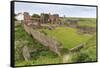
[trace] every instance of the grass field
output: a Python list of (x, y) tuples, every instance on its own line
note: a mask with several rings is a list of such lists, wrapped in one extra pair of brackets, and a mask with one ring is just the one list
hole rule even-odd
[[(56, 55), (56, 54), (52, 52), (46, 47), (45, 47), (40, 43), (30, 36), (25, 32), (22, 25), (21, 24), (19, 25), (15, 28), (15, 65), (17, 66), (32, 65), (44, 64), (48, 64), (61, 63), (61, 58)], [(29, 50), (34, 49), (39, 49), (35, 52), (33, 52), (31, 53), (32, 59), (27, 62), (28, 61), (25, 61), (23, 57), (21, 52), (22, 48), (25, 44), (27, 46), (31, 49)]]
[[(15, 62), (16, 66), (32, 65), (45, 64), (52, 64), (63, 63), (63, 56), (65, 55), (63, 55), (60, 57), (58, 57), (55, 53), (51, 52), (48, 48), (43, 46), (43, 45), (33, 38), (27, 34), (24, 30), (23, 26), (20, 24), (15, 27)], [(65, 51), (67, 55), (68, 57), (69, 55), (69, 61), (66, 62), (66, 63), (81, 62), (96, 61), (96, 35), (94, 34), (81, 34), (77, 33), (77, 28), (65, 27), (66, 26), (62, 26), (58, 27), (54, 28), (56, 29), (51, 30), (43, 28), (41, 29), (36, 29), (44, 33), (48, 36), (55, 39), (61, 43), (63, 47), (63, 48), (68, 49), (68, 50), (81, 44), (85, 42), (86, 42), (86, 48), (81, 49), (79, 52), (71, 53), (70, 54)], [(31, 49), (29, 50), (36, 49), (38, 50), (34, 52), (32, 52), (30, 53), (32, 58), (28, 62), (24, 60), (24, 59), (21, 52), (24, 45), (29, 47)], [(80, 19), (80, 23), (79, 21), (80, 26), (89, 26), (96, 27), (95, 20), (93, 19)], [(86, 23), (83, 23), (84, 22)]]
[[(74, 20), (78, 20), (79, 27), (80, 26), (87, 26), (92, 27), (96, 27), (96, 18), (79, 18), (69, 17), (65, 19), (63, 19), (67, 21), (68, 20), (72, 20), (70, 19)], [(66, 21), (66, 23), (67, 23), (67, 22)]]
[[(86, 47), (82, 49), (81, 50), (81, 51), (73, 53), (72, 53), (70, 57), (71, 57), (71, 61), (74, 62), (86, 62), (97, 61), (96, 50), (96, 36), (94, 35), (91, 39), (86, 42)], [(73, 58), (73, 56), (74, 56), (74, 57)]]
[(53, 30), (43, 29), (41, 30), (44, 31), (46, 33), (47, 33), (48, 36), (52, 37), (62, 43), (62, 44), (64, 48), (68, 48), (69, 49), (74, 47), (80, 44), (86, 42), (90, 37), (91, 39), (92, 35), (86, 35), (82, 34), (82, 35), (77, 33), (77, 29), (68, 27), (57, 27), (57, 28)]
[(81, 20), (77, 23), (81, 26), (87, 26), (92, 27), (96, 27), (96, 21), (94, 17), (93, 19), (88, 19), (84, 20), (84, 19)]

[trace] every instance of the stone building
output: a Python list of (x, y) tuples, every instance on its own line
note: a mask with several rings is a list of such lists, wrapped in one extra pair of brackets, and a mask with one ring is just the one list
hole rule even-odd
[(24, 12), (23, 16), (24, 14), (24, 24), (26, 24), (28, 26), (33, 26), (33, 28), (36, 28), (41, 26), (40, 23), (41, 25), (40, 20), (40, 18), (32, 18), (32, 16), (30, 16), (28, 12)]
[(59, 16), (60, 15), (56, 14), (51, 15), (49, 12), (49, 14), (41, 13), (40, 19), (41, 21), (40, 22), (44, 24), (48, 23), (55, 24), (59, 23)]
[(48, 19), (49, 19), (49, 15), (44, 13), (41, 13), (40, 18), (40, 23), (45, 24), (49, 22)]
[(32, 24), (32, 18), (29, 14), (28, 12), (24, 12), (23, 16), (24, 14), (24, 24), (28, 25), (28, 26)]
[(51, 24), (55, 24), (59, 23), (59, 15), (57, 14), (50, 15), (49, 13), (49, 19), (48, 19), (50, 23), (51, 21)]
[(49, 12), (49, 14), (43, 13), (42, 12), (39, 18), (37, 18), (30, 16), (28, 12), (24, 12), (24, 23), (29, 26), (31, 25), (35, 27), (40, 27), (42, 25), (40, 24), (45, 24), (49, 23), (54, 24), (59, 24), (60, 22), (60, 18), (58, 14), (53, 14), (52, 16)]

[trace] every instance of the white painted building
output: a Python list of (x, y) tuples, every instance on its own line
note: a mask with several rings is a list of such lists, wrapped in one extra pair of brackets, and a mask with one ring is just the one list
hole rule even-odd
[(23, 13), (18, 13), (15, 17), (19, 22), (20, 24), (23, 19), (24, 21), (24, 18)]

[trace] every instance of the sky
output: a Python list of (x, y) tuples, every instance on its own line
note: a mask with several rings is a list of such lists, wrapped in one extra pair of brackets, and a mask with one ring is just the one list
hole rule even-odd
[(66, 16), (67, 17), (79, 17), (92, 18), (96, 18), (96, 7), (82, 6), (69, 5), (65, 5), (51, 4), (47, 4), (33, 3), (19, 2), (15, 2), (15, 14), (26, 12), (29, 12), (30, 15), (35, 14), (47, 13), (54, 14), (59, 14), (60, 17)]

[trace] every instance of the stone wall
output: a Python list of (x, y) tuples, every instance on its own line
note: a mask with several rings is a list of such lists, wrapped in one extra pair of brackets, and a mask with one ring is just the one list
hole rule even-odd
[(77, 29), (78, 27), (78, 32), (86, 34), (94, 34), (96, 32), (96, 28), (95, 27), (83, 26), (78, 26)]
[(32, 18), (29, 14), (28, 12), (24, 12), (24, 24), (25, 22), (28, 26), (29, 25), (33, 24), (37, 22), (38, 24), (38, 25), (50, 23), (53, 24), (59, 24), (59, 22), (61, 22), (59, 18), (59, 15), (57, 14), (52, 14), (54, 15), (43, 13), (41, 13), (40, 18)]
[(57, 14), (50, 15), (49, 13), (49, 21), (53, 24), (58, 24), (60, 22), (59, 19), (59, 15)]
[(28, 14), (30, 13), (24, 12), (24, 24), (25, 24), (29, 26), (33, 23), (32, 21), (32, 17)]

